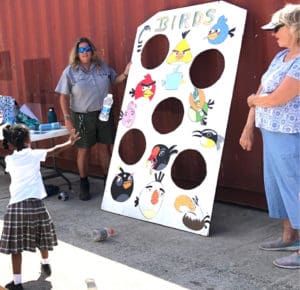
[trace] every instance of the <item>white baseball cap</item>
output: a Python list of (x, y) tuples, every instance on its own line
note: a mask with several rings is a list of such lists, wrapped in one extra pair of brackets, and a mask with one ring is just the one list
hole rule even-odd
[(268, 23), (262, 26), (261, 29), (268, 30), (273, 30), (277, 27), (280, 26), (284, 26), (284, 22), (283, 24), (280, 20), (280, 13), (282, 12), (278, 11), (277, 11), (272, 17), (271, 21)]
[(283, 26), (285, 25), (281, 22), (271, 22), (273, 21), (269, 22), (269, 23), (262, 26), (261, 29), (266, 30), (273, 30), (277, 27), (279, 26)]

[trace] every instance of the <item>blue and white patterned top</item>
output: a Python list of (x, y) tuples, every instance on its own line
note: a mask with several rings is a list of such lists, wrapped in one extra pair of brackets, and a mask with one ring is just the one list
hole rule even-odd
[[(285, 104), (280, 106), (264, 108), (256, 106), (255, 119), (256, 127), (263, 128), (269, 131), (287, 133), (300, 133), (300, 94)], [(297, 57), (289, 61), (285, 62), (284, 59), (289, 49), (286, 49), (279, 52), (272, 61), (267, 71), (263, 75), (261, 80), (262, 88), (260, 95), (272, 93), (281, 83), (286, 76), (288, 76), (300, 80), (300, 56)]]

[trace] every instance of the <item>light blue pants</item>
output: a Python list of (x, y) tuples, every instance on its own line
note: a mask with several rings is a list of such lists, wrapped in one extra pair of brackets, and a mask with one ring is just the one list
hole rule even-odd
[(261, 129), (263, 140), (263, 151), (264, 173), (264, 181), (270, 218), (289, 219), (293, 229), (300, 229), (300, 133), (289, 134), (285, 133), (273, 132), (263, 129)]

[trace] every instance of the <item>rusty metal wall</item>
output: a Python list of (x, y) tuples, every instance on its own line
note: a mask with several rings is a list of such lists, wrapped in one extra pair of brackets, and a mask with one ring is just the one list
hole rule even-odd
[[(101, 57), (119, 72), (122, 72), (126, 64), (130, 60), (137, 26), (160, 10), (164, 10), (205, 3), (214, 1), (192, 0), (52, 0), (0, 0), (1, 15), (0, 20), (0, 95), (11, 95), (21, 104), (30, 102), (42, 104), (43, 121), (46, 121), (46, 111), (49, 106), (54, 106), (58, 114), (58, 119), (62, 120), (58, 99), (54, 90), (62, 71), (67, 64), (70, 49), (78, 36), (87, 36), (95, 43)], [(273, 12), (283, 6), (286, 2), (298, 4), (298, 0), (229, 0), (228, 2), (247, 9), (248, 13), (237, 75), (219, 178), (217, 198), (224, 200), (265, 208), (265, 203), (262, 176), (262, 153), (260, 137), (257, 133), (257, 141), (253, 151), (249, 153), (243, 152), (238, 145), (239, 137), (248, 112), (246, 97), (257, 89), (262, 74), (279, 48), (269, 34), (260, 30), (260, 26), (268, 21)], [(90, 162), (92, 175), (105, 175), (109, 164), (109, 156), (111, 148), (101, 145), (93, 150), (93, 157)], [(76, 149), (60, 154), (58, 164), (62, 168), (77, 172), (74, 155)], [(114, 92), (116, 99), (114, 112), (117, 119), (122, 99), (124, 85), (120, 85)]]

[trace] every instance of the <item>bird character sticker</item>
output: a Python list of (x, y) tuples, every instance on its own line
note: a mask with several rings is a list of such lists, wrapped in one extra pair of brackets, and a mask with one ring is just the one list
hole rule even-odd
[(213, 100), (208, 100), (210, 101), (206, 102), (206, 98), (203, 90), (201, 89), (197, 89), (195, 86), (193, 93), (190, 93), (189, 98), (190, 109), (189, 110), (189, 117), (191, 121), (196, 122), (200, 122), (202, 126), (207, 124), (207, 120), (208, 110), (213, 108), (214, 102)]
[(170, 155), (178, 153), (178, 150), (174, 149), (177, 145), (174, 145), (169, 148), (166, 145), (162, 144), (156, 144), (152, 149), (151, 154), (147, 160), (147, 167), (149, 163), (151, 167), (150, 173), (153, 170), (159, 171), (163, 170), (168, 164), (170, 159)]
[(183, 73), (179, 71), (178, 72), (180, 65), (178, 65), (172, 72), (166, 75), (166, 79), (164, 80), (162, 80), (162, 85), (166, 87), (164, 88), (167, 90), (176, 90), (178, 89), (180, 84), (184, 83), (183, 77)]
[(224, 140), (224, 137), (220, 136), (215, 130), (211, 129), (206, 129), (202, 130), (197, 130), (193, 131), (193, 136), (201, 138), (200, 139), (200, 144), (205, 148), (217, 148), (217, 150), (219, 150), (221, 146), (221, 144)]
[(139, 207), (140, 210), (142, 214), (145, 218), (150, 219), (154, 218), (159, 212), (161, 208), (165, 194), (165, 191), (163, 186), (161, 182), (164, 176), (164, 175), (161, 171), (159, 174), (155, 174), (155, 181), (151, 182), (144, 187), (135, 201), (135, 207)]
[(176, 199), (174, 203), (175, 210), (180, 213), (183, 213), (182, 223), (188, 228), (196, 231), (200, 231), (203, 228), (207, 229), (207, 224), (210, 224), (210, 217), (211, 216), (207, 215), (204, 216), (201, 209), (199, 205), (198, 197), (196, 196), (192, 198), (186, 195), (179, 195)]
[(186, 39), (186, 37), (190, 30), (189, 30), (182, 33), (182, 39), (172, 51), (168, 57), (166, 61), (169, 64), (184, 63), (188, 63), (192, 61), (192, 55), (190, 46)]
[(228, 35), (231, 37), (235, 36), (234, 35), (234, 32), (236, 28), (229, 29), (228, 25), (227, 24), (227, 20), (223, 14), (222, 16), (220, 16), (217, 22), (214, 26), (212, 26), (208, 34), (207, 39), (208, 37), (208, 42), (212, 44), (219, 44), (223, 42), (224, 42)]
[(145, 75), (143, 80), (140, 81), (137, 85), (135, 89), (133, 89), (128, 93), (132, 94), (130, 95), (136, 99), (143, 98), (147, 99), (150, 101), (151, 101), (155, 94), (156, 88), (156, 81), (153, 80), (150, 74), (146, 74), (148, 75)]
[(112, 183), (111, 188), (111, 193), (112, 197), (115, 201), (122, 202), (123, 202), (129, 199), (133, 191), (134, 185), (134, 181), (133, 174), (126, 172), (120, 167), (119, 170), (121, 171), (115, 177)]
[(136, 116), (136, 111), (137, 105), (135, 104), (136, 103), (132, 101), (128, 103), (127, 108), (124, 112), (122, 111), (121, 110), (119, 120), (121, 120), (124, 127), (125, 126), (126, 128), (130, 128), (133, 124), (135, 120)]

